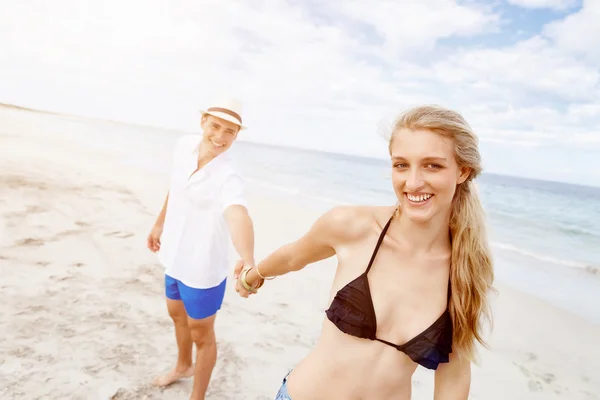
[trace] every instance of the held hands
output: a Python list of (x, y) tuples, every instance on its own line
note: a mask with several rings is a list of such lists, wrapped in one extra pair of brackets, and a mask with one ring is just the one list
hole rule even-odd
[(237, 260), (234, 270), (234, 278), (237, 279), (235, 290), (242, 297), (247, 298), (249, 295), (257, 293), (257, 290), (264, 284), (264, 280), (256, 272), (256, 268), (253, 263), (248, 263), (241, 260)]

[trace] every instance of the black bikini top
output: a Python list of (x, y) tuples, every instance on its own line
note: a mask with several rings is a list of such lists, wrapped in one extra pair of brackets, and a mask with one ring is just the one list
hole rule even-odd
[(448, 309), (430, 326), (422, 332), (404, 344), (398, 345), (376, 337), (377, 322), (367, 275), (372, 265), (379, 248), (393, 218), (393, 215), (383, 229), (365, 272), (339, 290), (326, 313), (328, 318), (340, 331), (356, 337), (379, 341), (396, 349), (403, 352), (415, 362), (426, 368), (435, 370), (440, 363), (448, 363), (449, 355), (452, 351), (452, 340), (453, 330), (452, 321)]

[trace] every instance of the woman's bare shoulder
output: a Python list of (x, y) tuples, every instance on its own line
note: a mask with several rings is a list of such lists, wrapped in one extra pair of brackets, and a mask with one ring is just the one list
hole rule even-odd
[(364, 206), (347, 205), (343, 206), (337, 206), (331, 209), (321, 217), (319, 223), (341, 240), (346, 241), (352, 241), (363, 237), (371, 233), (375, 227), (384, 225), (391, 216), (395, 209), (393, 206)]

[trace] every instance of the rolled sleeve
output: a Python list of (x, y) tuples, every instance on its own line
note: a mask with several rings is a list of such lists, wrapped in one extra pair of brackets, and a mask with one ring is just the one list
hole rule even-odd
[(245, 191), (245, 182), (243, 178), (238, 174), (230, 174), (226, 179), (222, 186), (220, 199), (221, 211), (223, 212), (229, 207), (233, 205), (239, 205), (246, 206)]

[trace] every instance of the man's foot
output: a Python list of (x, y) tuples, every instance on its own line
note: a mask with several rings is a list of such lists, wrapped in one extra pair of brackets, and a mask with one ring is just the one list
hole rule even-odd
[(177, 368), (163, 375), (158, 376), (153, 379), (152, 384), (156, 386), (163, 387), (168, 386), (182, 378), (188, 378), (194, 376), (194, 364), (186, 370), (181, 370)]

